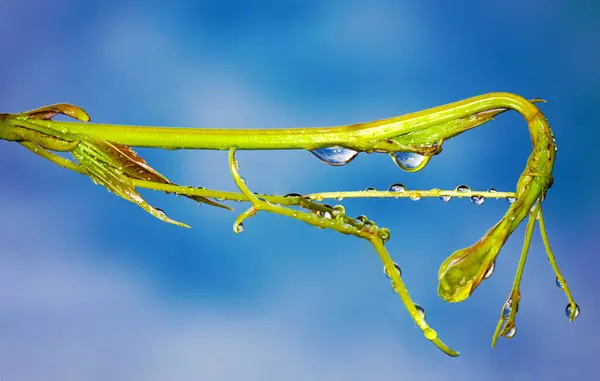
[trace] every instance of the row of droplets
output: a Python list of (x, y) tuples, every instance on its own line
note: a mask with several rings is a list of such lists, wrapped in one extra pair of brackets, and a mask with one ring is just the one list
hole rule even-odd
[[(396, 183), (391, 185), (388, 189), (389, 192), (396, 192), (400, 193), (408, 191), (404, 184)], [(481, 195), (474, 195), (469, 198), (474, 204), (479, 206), (483, 204), (486, 200), (485, 196)], [(463, 193), (467, 193), (471, 192), (470, 188), (466, 185), (459, 185), (455, 190), (456, 192)], [(420, 197), (418, 190), (410, 194), (410, 198), (413, 200), (420, 200), (421, 196)], [(449, 202), (453, 197), (449, 195), (442, 195), (438, 197), (445, 202)], [(514, 203), (517, 199), (514, 197), (510, 196), (505, 198), (509, 204)], [(366, 192), (375, 192), (376, 188), (370, 187), (365, 189)], [(496, 193), (497, 189), (491, 188), (486, 192), (491, 193)]]

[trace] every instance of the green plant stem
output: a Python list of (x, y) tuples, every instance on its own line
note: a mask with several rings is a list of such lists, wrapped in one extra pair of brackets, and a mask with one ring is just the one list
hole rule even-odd
[[(255, 129), (251, 130), (229, 129), (166, 128), (143, 126), (126, 126), (88, 123), (66, 122), (21, 118), (21, 122), (27, 122), (38, 126), (52, 129), (64, 134), (89, 136), (129, 146), (171, 149), (192, 149), (225, 150), (235, 146), (240, 150), (303, 149), (313, 149), (331, 146), (341, 146), (361, 151), (371, 151), (375, 149), (375, 142), (384, 139), (391, 138), (439, 125), (480, 112), (497, 108), (513, 109), (522, 114), (529, 122), (540, 112), (532, 103), (517, 95), (506, 93), (490, 93), (426, 110), (391, 118), (365, 123), (346, 126), (286, 129)], [(456, 131), (450, 130), (438, 135), (439, 140), (455, 135)]]

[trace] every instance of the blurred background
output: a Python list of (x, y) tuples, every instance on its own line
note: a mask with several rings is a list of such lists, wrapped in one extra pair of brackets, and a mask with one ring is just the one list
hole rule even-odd
[[(543, 206), (552, 247), (582, 312), (571, 325), (565, 315), (566, 297), (556, 286), (537, 228), (523, 279), (517, 336), (490, 349), (491, 337), (510, 288), (523, 241), (524, 225), (512, 235), (497, 261), (495, 273), (465, 302), (450, 305), (437, 297), (437, 270), (451, 252), (473, 244), (503, 215), (508, 205), (504, 200), (489, 200), (479, 207), (466, 200), (343, 200), (349, 215), (365, 214), (393, 232), (387, 248), (402, 268), (405, 281), (415, 301), (424, 306), (429, 322), (449, 345), (463, 354), (449, 359), (426, 340), (391, 289), (376, 255), (367, 242), (263, 213), (248, 221), (242, 235), (231, 232), (236, 213), (198, 205), (186, 199), (145, 191), (144, 197), (193, 229), (184, 229), (165, 224), (79, 175), (61, 169), (13, 143), (0, 142), (0, 373), (2, 380), (353, 380), (533, 380), (598, 379), (600, 352), (598, 279), (599, 175), (596, 143), (600, 140), (598, 108), (600, 97), (600, 5), (595, 1), (522, 0), (446, 2), (440, 1), (150, 1), (1, 0), (0, 112), (18, 112), (57, 102), (70, 102), (86, 109), (95, 122), (146, 125), (237, 128), (282, 128), (348, 124), (395, 116), (494, 91), (505, 91), (548, 100), (540, 106), (552, 125), (559, 146), (554, 183)], [(444, 144), (444, 152), (418, 174), (403, 173), (386, 155), (362, 155), (345, 167), (328, 167), (306, 151), (239, 152), (241, 172), (253, 191), (283, 194), (387, 187), (400, 182), (410, 189), (453, 188), (464, 183), (475, 189), (513, 190), (532, 147), (524, 120), (513, 112)], [(177, 183), (235, 191), (228, 172), (226, 152), (139, 150), (140, 154), (155, 168)], [(247, 206), (235, 205), (238, 214)]]

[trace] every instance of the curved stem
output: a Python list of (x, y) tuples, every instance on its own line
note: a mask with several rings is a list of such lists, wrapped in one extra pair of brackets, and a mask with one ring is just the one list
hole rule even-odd
[(224, 150), (236, 146), (238, 150), (304, 149), (308, 150), (330, 146), (341, 146), (361, 151), (368, 151), (374, 149), (376, 141), (395, 137), (439, 125), (480, 112), (501, 108), (517, 110), (530, 122), (539, 112), (533, 104), (521, 97), (510, 93), (491, 93), (405, 115), (369, 122), (345, 126), (284, 129), (259, 129), (247, 130), (241, 129), (167, 128), (144, 126), (129, 126), (87, 123), (65, 122), (31, 119), (24, 116), (17, 118), (19, 122), (53, 129), (64, 134), (85, 135), (129, 146), (171, 149), (203, 149)]

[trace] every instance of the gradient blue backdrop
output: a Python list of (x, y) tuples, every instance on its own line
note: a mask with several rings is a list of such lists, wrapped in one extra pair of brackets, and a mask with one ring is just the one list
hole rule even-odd
[[(472, 244), (505, 213), (506, 202), (489, 200), (479, 208), (464, 200), (441, 201), (375, 200), (344, 202), (350, 215), (366, 214), (393, 232), (388, 248), (401, 267), (414, 299), (425, 306), (429, 320), (446, 342), (463, 353), (461, 358), (448, 358), (424, 339), (383, 277), (379, 260), (366, 242), (263, 213), (246, 223), (244, 234), (234, 235), (231, 228), (235, 214), (148, 191), (147, 199), (194, 228), (187, 230), (164, 224), (84, 178), (50, 164), (13, 143), (0, 142), (0, 376), (6, 381), (191, 380), (597, 380), (600, 359), (598, 251), (599, 175), (597, 156), (600, 90), (600, 8), (597, 1), (520, 0), (447, 2), (441, 1), (148, 1), (1, 0), (0, 111), (17, 112), (52, 103), (68, 102), (83, 106), (97, 122), (178, 126), (270, 128), (343, 124), (394, 116), (493, 91), (506, 91), (549, 100), (542, 107), (554, 130), (559, 148), (553, 186), (544, 205), (551, 243), (583, 313), (572, 325), (565, 316), (566, 297), (556, 288), (537, 230), (523, 281), (517, 336), (510, 341), (501, 339), (496, 349), (490, 349), (491, 334), (511, 286), (524, 230), (515, 232), (498, 259), (495, 274), (466, 302), (448, 305), (436, 296), (438, 266), (452, 251)], [(362, 155), (345, 168), (328, 167), (306, 152), (240, 152), (242, 173), (253, 191), (279, 193), (384, 188), (397, 181), (411, 188), (453, 188), (464, 182), (475, 189), (513, 189), (531, 148), (525, 123), (517, 114), (508, 114), (445, 145), (445, 151), (418, 175), (401, 172), (386, 156)], [(140, 150), (149, 163), (178, 183), (233, 190), (224, 152), (176, 152)]]

